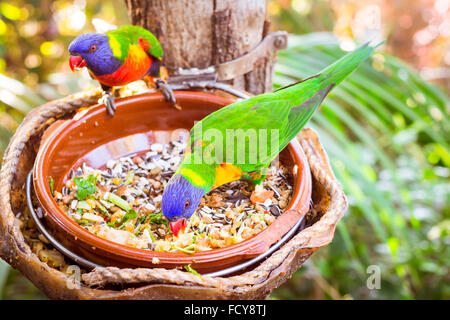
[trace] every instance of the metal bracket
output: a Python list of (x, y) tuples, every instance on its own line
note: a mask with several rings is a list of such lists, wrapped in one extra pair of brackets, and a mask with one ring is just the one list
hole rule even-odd
[(233, 79), (252, 71), (259, 60), (265, 58), (270, 53), (286, 48), (287, 44), (287, 32), (283, 31), (279, 31), (268, 34), (254, 49), (238, 58), (213, 66), (202, 69), (195, 68), (187, 69), (180, 69), (175, 70), (168, 80), (168, 84), (178, 84), (188, 82), (195, 80), (200, 81), (224, 81)]
[(203, 89), (217, 89), (225, 92), (235, 96), (242, 99), (247, 99), (251, 97), (250, 95), (244, 92), (240, 91), (225, 83), (221, 83), (213, 81), (202, 81), (195, 80), (191, 81), (184, 81), (181, 83), (172, 83), (168, 86), (173, 90), (180, 90)]

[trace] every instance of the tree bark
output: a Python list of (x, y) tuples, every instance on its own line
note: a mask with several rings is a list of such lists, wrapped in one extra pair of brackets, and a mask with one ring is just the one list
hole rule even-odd
[[(128, 8), (129, 15), (133, 24), (146, 28), (156, 35), (161, 43), (165, 53), (163, 63), (171, 72), (180, 68), (187, 69), (196, 67), (202, 69), (235, 59), (249, 52), (258, 45), (268, 32), (269, 26), (265, 0), (125, 0)], [(254, 94), (258, 94), (272, 89), (272, 78), (274, 59), (274, 55), (269, 54), (264, 58), (259, 60), (252, 71), (225, 82)]]

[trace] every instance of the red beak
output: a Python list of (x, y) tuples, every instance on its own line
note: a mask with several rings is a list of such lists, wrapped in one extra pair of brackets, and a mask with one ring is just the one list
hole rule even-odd
[(77, 55), (78, 56), (73, 56), (71, 55), (69, 59), (69, 64), (72, 71), (74, 71), (76, 67), (76, 69), (80, 69), (86, 66), (86, 62), (82, 57)]
[(180, 231), (181, 230), (185, 231), (184, 230), (186, 226), (186, 221), (185, 219), (181, 219), (174, 222), (170, 222), (170, 228), (174, 236), (179, 236), (178, 235)]

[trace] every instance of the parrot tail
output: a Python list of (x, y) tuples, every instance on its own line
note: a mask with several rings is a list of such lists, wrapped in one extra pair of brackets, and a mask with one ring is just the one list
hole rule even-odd
[(382, 45), (386, 41), (383, 41), (374, 46), (369, 46), (369, 42), (368, 42), (357, 49), (349, 53), (325, 68), (317, 74), (308, 78), (299, 81), (280, 88), (274, 91), (275, 92), (287, 89), (292, 89), (298, 93), (298, 89), (302, 89), (306, 91), (308, 89), (313, 89), (313, 92), (317, 92), (328, 87), (337, 85), (357, 68), (361, 62), (371, 55), (378, 46)]
[(338, 84), (350, 74), (367, 58), (372, 55), (372, 54), (377, 47), (384, 43), (384, 41), (374, 46), (369, 46), (369, 42), (365, 44), (359, 48), (347, 54), (338, 60), (321, 71), (318, 76), (323, 79), (321, 82), (321, 87), (319, 90), (333, 84), (335, 86)]
[(376, 46), (372, 47), (367, 43), (354, 51), (347, 54), (335, 62), (324, 69), (316, 75), (285, 87), (278, 89), (274, 94), (284, 100), (289, 100), (291, 107), (288, 117), (288, 123), (285, 134), (285, 138), (282, 142), (281, 147), (285, 147), (289, 141), (295, 137), (309, 120), (330, 91), (350, 74), (368, 57), (373, 53), (374, 49), (383, 43), (383, 41)]

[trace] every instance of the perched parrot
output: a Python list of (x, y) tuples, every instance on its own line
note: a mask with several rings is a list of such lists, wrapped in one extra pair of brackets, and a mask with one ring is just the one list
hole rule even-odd
[[(163, 54), (162, 48), (158, 40), (152, 33), (145, 29), (137, 26), (126, 25), (114, 30), (110, 31), (105, 34), (97, 33), (86, 33), (79, 36), (73, 40), (69, 47), (70, 56), (69, 63), (72, 71), (86, 67), (93, 78), (99, 81), (104, 92), (103, 97), (103, 101), (107, 107), (109, 114), (113, 115), (115, 110), (114, 98), (111, 92), (112, 88), (116, 86), (122, 86), (137, 80), (142, 79), (147, 76), (152, 79), (160, 76), (160, 67)], [(167, 99), (176, 105), (173, 93), (163, 80), (157, 79), (155, 82), (157, 89), (161, 90)]]
[[(163, 214), (169, 220), (172, 232), (176, 237), (181, 229), (185, 228), (186, 222), (196, 210), (202, 197), (214, 188), (234, 180), (245, 179), (259, 184), (265, 177), (265, 171), (273, 160), (301, 130), (333, 87), (337, 85), (359, 66), (362, 61), (372, 54), (375, 48), (367, 44), (346, 55), (314, 76), (271, 92), (233, 103), (209, 115), (194, 125), (190, 132), (190, 139), (183, 161), (164, 189), (161, 206)], [(217, 137), (228, 138), (223, 142), (218, 144)], [(250, 134), (249, 129), (255, 134), (257, 139)], [(265, 139), (260, 139), (262, 134), (266, 135)]]

